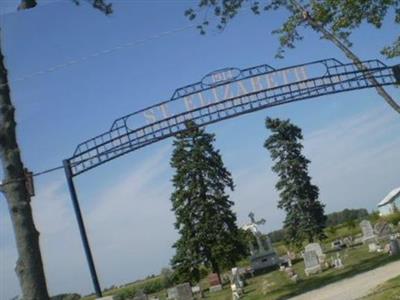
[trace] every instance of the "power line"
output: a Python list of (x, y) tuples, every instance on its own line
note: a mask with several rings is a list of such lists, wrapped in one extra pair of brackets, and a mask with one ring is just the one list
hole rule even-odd
[(45, 170), (32, 174), (33, 177), (39, 176), (49, 173), (56, 171), (60, 169), (61, 169), (65, 168), (62, 166), (59, 166), (55, 167)]
[(23, 81), (39, 76), (54, 72), (60, 70), (64, 69), (70, 66), (78, 64), (90, 59), (105, 55), (127, 48), (132, 48), (137, 47), (146, 43), (147, 42), (159, 39), (196, 27), (198, 25), (189, 25), (186, 26), (162, 32), (146, 38), (133, 41), (118, 45), (108, 49), (101, 50), (85, 56), (76, 59), (72, 59), (66, 62), (61, 64), (55, 65), (46, 69), (22, 76), (13, 80), (0, 84), (0, 86), (8, 85), (12, 83)]
[[(35, 177), (47, 174), (52, 172), (57, 171), (65, 168), (62, 166), (58, 166), (56, 167), (50, 168), (39, 172), (33, 173), (29, 176)], [(0, 188), (6, 185), (18, 182), (27, 180), (27, 176), (23, 177), (21, 177), (12, 179), (7, 181), (0, 181)]]

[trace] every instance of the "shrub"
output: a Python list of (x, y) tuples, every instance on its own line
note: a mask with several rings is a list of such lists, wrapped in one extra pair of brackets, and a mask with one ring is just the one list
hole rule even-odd
[(161, 278), (154, 278), (154, 279), (147, 281), (142, 284), (141, 284), (137, 287), (142, 290), (143, 290), (144, 293), (149, 294), (155, 293), (160, 291), (164, 289), (164, 285)]
[(136, 287), (132, 286), (133, 287), (128, 287), (118, 290), (116, 294), (114, 295), (114, 299), (117, 300), (123, 300), (130, 299), (134, 297), (137, 291)]
[(389, 223), (390, 223), (396, 226), (399, 224), (400, 220), (400, 212), (395, 212), (391, 214), (383, 217), (381, 218), (383, 219)]

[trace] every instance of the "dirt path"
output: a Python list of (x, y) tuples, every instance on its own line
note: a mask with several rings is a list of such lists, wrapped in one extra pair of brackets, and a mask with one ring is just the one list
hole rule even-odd
[(308, 300), (312, 299), (317, 300), (354, 300), (367, 295), (378, 285), (396, 276), (400, 275), (400, 261), (395, 261), (379, 268), (356, 275), (356, 276), (341, 280), (337, 282), (326, 286), (300, 295), (289, 299), (291, 300)]

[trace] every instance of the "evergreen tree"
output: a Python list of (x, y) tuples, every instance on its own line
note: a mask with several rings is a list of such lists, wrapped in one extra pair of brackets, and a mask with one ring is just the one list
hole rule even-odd
[(276, 187), (279, 192), (280, 198), (278, 203), (278, 207), (286, 211), (286, 217), (284, 223), (284, 227), (288, 242), (299, 245), (305, 238), (310, 242), (325, 237), (324, 230), (326, 219), (324, 212), (324, 205), (318, 200), (319, 192), (319, 188), (311, 183), (311, 178), (308, 174), (308, 165), (310, 162), (302, 153), (303, 146), (300, 141), (303, 139), (302, 133), (300, 128), (294, 125), (288, 120), (266, 118), (266, 127), (273, 132), (265, 142), (264, 147), (268, 149), (272, 159), (276, 164), (271, 168), (279, 177)]
[(173, 180), (174, 191), (171, 196), (171, 200), (176, 217), (175, 227), (179, 231), (180, 237), (173, 247), (176, 248), (176, 253), (171, 262), (172, 266), (179, 281), (190, 281), (194, 282), (200, 280), (200, 269), (203, 264), (219, 275), (224, 268), (232, 267), (242, 257), (248, 253), (236, 223), (236, 216), (231, 209), (233, 203), (225, 192), (226, 187), (233, 191), (234, 185), (230, 172), (225, 168), (219, 151), (214, 149), (213, 144), (215, 138), (213, 134), (206, 133), (193, 122), (187, 122), (187, 129), (178, 135), (174, 143), (174, 149), (170, 165), (176, 170)]

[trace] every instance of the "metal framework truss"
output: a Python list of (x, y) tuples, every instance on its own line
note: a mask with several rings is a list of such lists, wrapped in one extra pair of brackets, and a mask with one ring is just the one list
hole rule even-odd
[[(400, 65), (390, 67), (378, 60), (363, 61), (364, 70), (360, 71), (355, 64), (344, 64), (334, 59), (328, 59), (277, 70), (267, 65), (263, 65), (241, 70), (232, 68), (216, 71), (205, 76), (200, 82), (177, 89), (169, 100), (125, 116), (114, 121), (110, 130), (78, 145), (72, 157), (68, 159), (72, 172), (73, 177), (125, 154), (174, 135), (184, 130), (186, 120), (193, 120), (197, 125), (202, 126), (270, 107), (296, 101), (308, 99), (325, 95), (373, 87), (377, 85), (383, 86), (396, 84), (400, 84)], [(256, 90), (209, 103), (195, 108), (185, 110), (145, 125), (133, 128), (129, 123), (130, 119), (153, 109), (176, 103), (194, 95), (231, 84), (279, 73), (302, 67), (318, 67), (323, 70), (322, 74), (308, 78)], [(210, 83), (210, 78), (219, 78)], [(371, 77), (375, 78), (376, 82), (370, 81)]]

